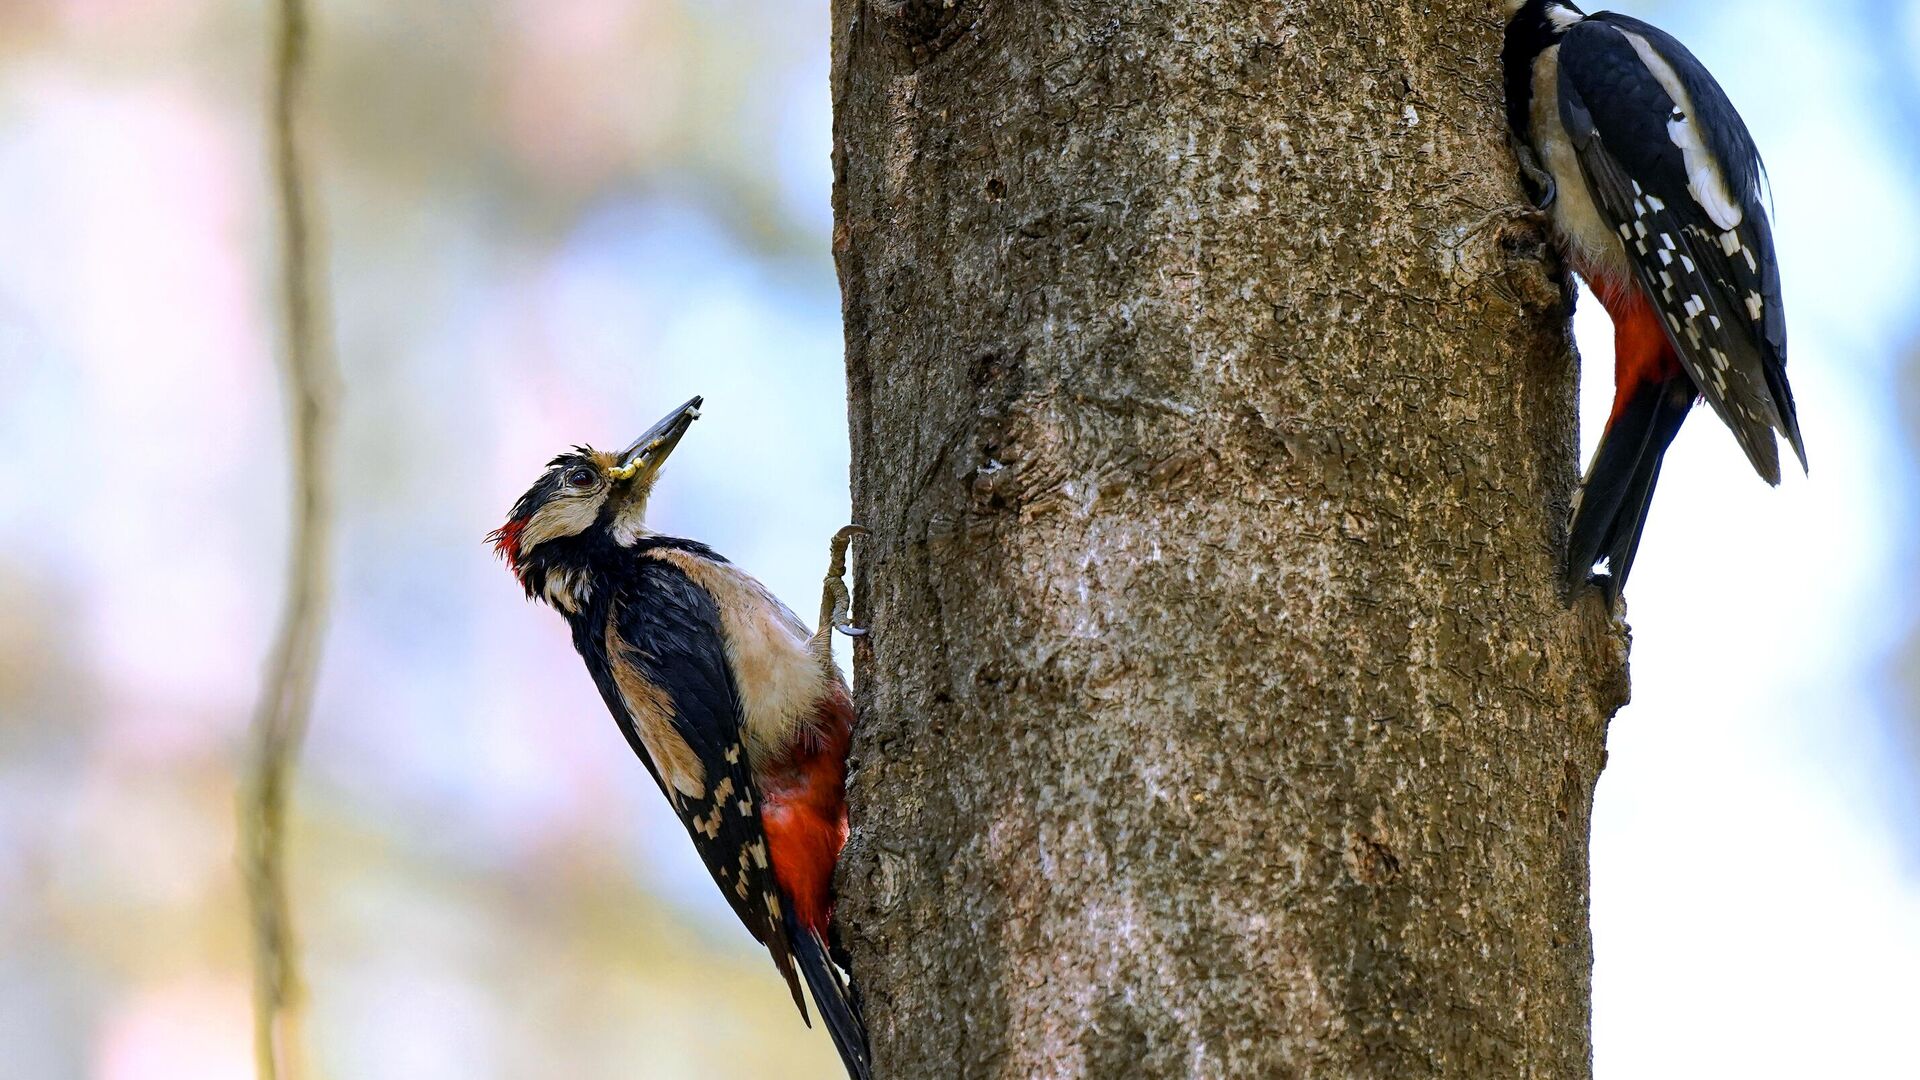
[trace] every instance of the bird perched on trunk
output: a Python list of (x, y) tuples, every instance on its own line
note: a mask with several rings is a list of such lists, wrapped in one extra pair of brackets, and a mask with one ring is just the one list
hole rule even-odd
[(845, 682), (831, 657), (831, 632), (865, 633), (848, 622), (848, 593), (842, 578), (852, 526), (835, 536), (818, 632), (811, 631), (757, 581), (699, 542), (657, 535), (645, 526), (647, 502), (663, 464), (700, 413), (697, 397), (670, 414), (622, 453), (601, 453), (585, 447), (558, 456), (512, 509), (507, 523), (489, 537), (530, 597), (554, 607), (569, 623), (574, 643), (620, 728), (689, 832), (696, 850), (741, 922), (770, 952), (805, 1020), (807, 1011), (799, 980), (804, 978), (851, 1077), (868, 1077), (868, 1047), (853, 988), (833, 961), (833, 873), (847, 834), (845, 774), (854, 716)]
[(1772, 485), (1781, 481), (1776, 432), (1806, 467), (1806, 454), (1786, 373), (1786, 323), (1769, 221), (1761, 201), (1762, 163), (1748, 129), (1710, 73), (1678, 40), (1644, 22), (1610, 12), (1589, 16), (1562, 0), (1508, 0), (1509, 21), (1503, 53), (1507, 110), (1518, 156), (1539, 205), (1550, 214), (1562, 253), (1598, 295), (1614, 322), (1616, 337), (1615, 399), (1604, 435), (1576, 499), (1566, 568), (1572, 585), (1588, 579), (1603, 558), (1610, 572), (1598, 581), (1616, 598), (1631, 568), (1663, 457), (1697, 398), (1703, 396), (1733, 433), (1757, 472)]

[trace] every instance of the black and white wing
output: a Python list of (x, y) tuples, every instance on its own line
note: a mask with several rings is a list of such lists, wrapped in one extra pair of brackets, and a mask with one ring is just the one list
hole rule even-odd
[(683, 570), (661, 559), (636, 558), (638, 595), (622, 593), (607, 608), (602, 640), (604, 663), (588, 662), (624, 732), (668, 797), (720, 891), (753, 937), (768, 947), (804, 1018), (807, 1012), (794, 965), (789, 930), (760, 815), (762, 800), (744, 746), (741, 702), (728, 662), (718, 609), (711, 595), (691, 582)]
[(1761, 161), (1747, 128), (1711, 75), (1677, 40), (1654, 27), (1620, 15), (1603, 14), (1582, 21), (1563, 36), (1559, 56), (1559, 108), (1597, 206), (1619, 234), (1636, 278), (1658, 311), (1688, 373), (1740, 443), (1758, 473), (1772, 484), (1781, 479), (1775, 431), (1786, 438), (1805, 469), (1806, 455), (1785, 370), (1786, 326), (1771, 231), (1761, 200)]

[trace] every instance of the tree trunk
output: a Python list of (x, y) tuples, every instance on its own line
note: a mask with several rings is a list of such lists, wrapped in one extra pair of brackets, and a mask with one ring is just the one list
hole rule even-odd
[(834, 0), (835, 247), (845, 300), (856, 517), (874, 529), (860, 581), (874, 637), (859, 650), (861, 723), (841, 912), (883, 1077), (1585, 1077), (1589, 1070), (1588, 824), (1607, 720), (1626, 697), (1625, 633), (1590, 592), (1569, 609), (1555, 582), (1576, 462), (1574, 379), (1564, 297), (1506, 150), (1499, 73), (1500, 5), (1484, 0), (1399, 5), (1283, 0)]

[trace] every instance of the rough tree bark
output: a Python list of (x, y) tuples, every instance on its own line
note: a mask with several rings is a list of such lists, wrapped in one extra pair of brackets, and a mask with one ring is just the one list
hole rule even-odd
[(860, 582), (875, 635), (860, 651), (862, 721), (842, 911), (883, 1077), (1195, 1076), (1580, 1077), (1589, 1074), (1588, 822), (1608, 718), (1626, 698), (1625, 633), (1592, 596), (1568, 608), (1554, 581), (1575, 468), (1574, 372), (1560, 287), (1514, 181), (1500, 107), (1498, 0), (1382, 4), (1343, 0), (834, 0), (836, 247), (845, 305), (857, 517), (875, 530)]

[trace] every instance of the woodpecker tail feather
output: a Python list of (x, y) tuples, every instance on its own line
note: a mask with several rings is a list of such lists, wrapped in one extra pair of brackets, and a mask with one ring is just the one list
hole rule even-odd
[(1807, 454), (1797, 417), (1797, 408), (1790, 388), (1786, 380), (1784, 368), (1776, 365), (1767, 367), (1765, 375), (1781, 420), (1780, 429), (1789, 443), (1805, 473), (1809, 470)]
[(818, 932), (800, 923), (789, 909), (785, 919), (793, 956), (810, 989), (817, 1008), (852, 1080), (871, 1080), (869, 1045), (855, 990), (833, 961), (828, 944)]
[[(1610, 422), (1576, 500), (1568, 544), (1566, 571), (1569, 586), (1575, 588), (1591, 578), (1597, 580), (1613, 599), (1620, 596), (1635, 557), (1664, 455), (1698, 396), (1690, 379), (1682, 373), (1665, 381), (1640, 383), (1625, 399)], [(1608, 575), (1596, 578), (1592, 569), (1603, 557), (1608, 562)]]

